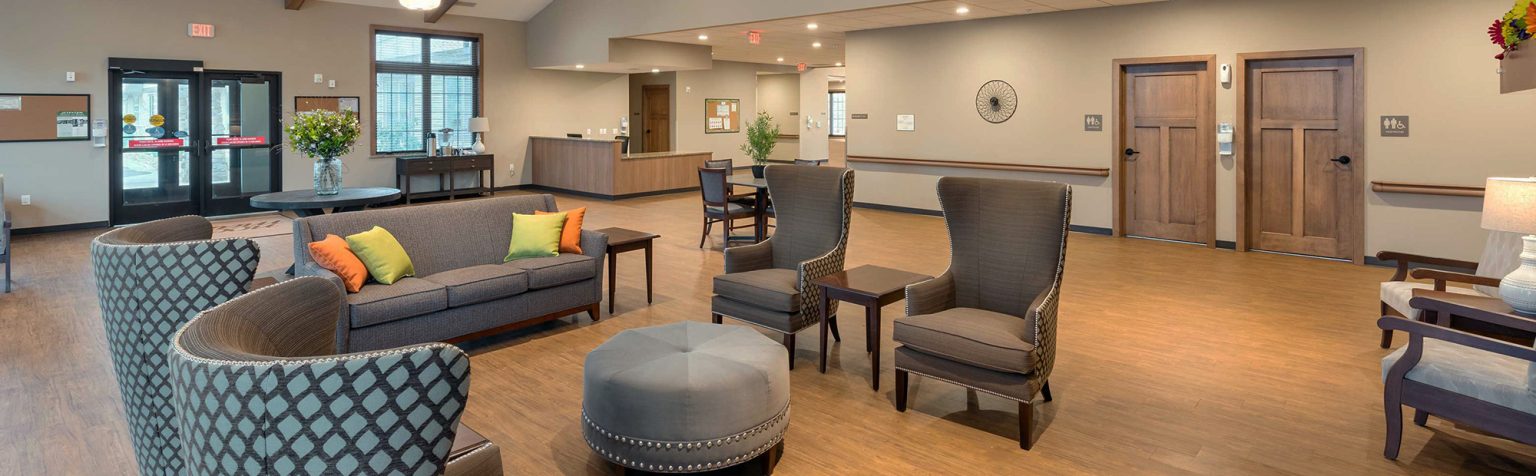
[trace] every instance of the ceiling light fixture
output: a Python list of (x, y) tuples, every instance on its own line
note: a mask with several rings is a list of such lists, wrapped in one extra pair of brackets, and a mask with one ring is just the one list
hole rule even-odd
[(820, 48), (822, 47), (822, 43), (818, 41), (812, 43), (813, 48)]
[(834, 64), (836, 65), (834, 66), (838, 67), (842, 67), (843, 65), (843, 63), (842, 62), (838, 62)]
[(399, 3), (405, 8), (413, 10), (430, 10), (438, 8), (441, 4), (441, 0), (399, 0)]
[(785, 61), (783, 57), (778, 57), (777, 56), (776, 61), (781, 62)]
[(659, 73), (661, 70), (658, 68), (654, 68), (650, 70), (653, 73)]
[(698, 40), (703, 41), (707, 41), (710, 37), (706, 34), (702, 34), (702, 33), (697, 36)]
[(584, 69), (586, 65), (582, 64), (576, 64), (575, 67), (577, 69)]
[(807, 29), (812, 30), (816, 30), (820, 27), (817, 23), (811, 22), (813, 23), (809, 23), (806, 25)]
[(970, 9), (966, 6), (962, 5), (958, 7), (957, 7), (955, 11), (958, 14), (962, 15), (966, 14), (970, 12)]

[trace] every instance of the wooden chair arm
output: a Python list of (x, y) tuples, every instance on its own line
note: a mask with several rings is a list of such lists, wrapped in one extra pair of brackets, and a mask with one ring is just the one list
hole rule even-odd
[(1409, 304), (1413, 308), (1466, 318), (1529, 332), (1536, 332), (1536, 320), (1530, 318), (1509, 314), (1493, 312), (1435, 298), (1421, 296), (1412, 298)]
[(1394, 316), (1384, 316), (1378, 319), (1378, 328), (1405, 332), (1410, 335), (1410, 346), (1417, 345), (1419, 340), (1413, 337), (1430, 338), (1523, 360), (1536, 362), (1536, 348), (1526, 347), (1450, 328)]
[(1473, 285), (1490, 286), (1496, 287), (1500, 285), (1502, 279), (1492, 278), (1457, 272), (1433, 269), (1417, 268), (1410, 271), (1410, 276), (1415, 279), (1423, 279), (1434, 280), (1436, 291), (1444, 291), (1447, 282), (1454, 282)]
[(1376, 254), (1378, 260), (1396, 262), (1397, 271), (1391, 281), (1403, 281), (1408, 277), (1409, 267), (1413, 264), (1421, 264), (1453, 268), (1475, 272), (1479, 263), (1467, 261), (1432, 257), (1401, 252), (1387, 251), (1382, 251)]

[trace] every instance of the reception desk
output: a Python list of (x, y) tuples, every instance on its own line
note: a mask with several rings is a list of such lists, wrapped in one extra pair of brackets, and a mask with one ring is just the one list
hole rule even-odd
[(712, 158), (712, 153), (683, 151), (625, 154), (621, 153), (621, 142), (616, 140), (548, 137), (530, 137), (530, 163), (533, 184), (540, 187), (606, 198), (618, 198), (690, 190), (698, 187), (698, 168)]

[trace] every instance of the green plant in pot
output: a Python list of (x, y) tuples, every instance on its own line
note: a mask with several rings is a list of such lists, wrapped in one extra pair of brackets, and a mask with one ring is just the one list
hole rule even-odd
[(295, 114), (285, 129), (289, 144), (293, 149), (315, 160), (314, 191), (319, 195), (337, 195), (342, 187), (342, 165), (340, 157), (350, 152), (361, 133), (360, 122), (356, 113), (352, 111), (335, 112), (320, 110)]
[(741, 150), (753, 160), (752, 170), (754, 177), (762, 178), (764, 169), (767, 165), (768, 159), (776, 145), (777, 139), (780, 134), (780, 128), (773, 120), (772, 116), (765, 112), (759, 112), (747, 128), (747, 142), (741, 146)]

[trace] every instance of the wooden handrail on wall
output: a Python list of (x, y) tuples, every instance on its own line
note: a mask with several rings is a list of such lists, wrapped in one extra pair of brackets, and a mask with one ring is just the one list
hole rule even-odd
[(1090, 168), (986, 162), (931, 160), (861, 156), (848, 156), (846, 161), (854, 163), (870, 163), (946, 167), (1015, 171), (1105, 177), (1110, 176), (1110, 168)]
[(1380, 193), (1403, 193), (1445, 196), (1484, 197), (1484, 187), (1445, 185), (1374, 181), (1371, 184), (1372, 191)]

